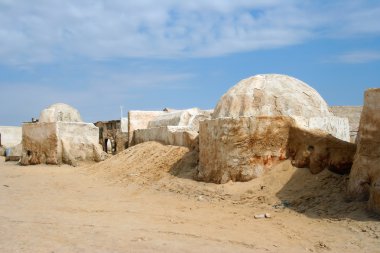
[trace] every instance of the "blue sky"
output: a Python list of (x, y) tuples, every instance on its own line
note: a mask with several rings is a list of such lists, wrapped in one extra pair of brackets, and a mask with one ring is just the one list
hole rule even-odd
[(120, 118), (120, 106), (124, 107), (125, 112), (130, 109), (159, 110), (165, 107), (178, 108), (200, 107), (206, 109), (213, 108), (222, 94), (241, 79), (261, 73), (277, 73), (291, 75), (313, 86), (330, 105), (362, 105), (364, 90), (371, 87), (380, 87), (380, 1), (328, 0), (246, 0), (162, 1), (144, 0), (135, 1), (121, 0), (33, 0), (0, 0), (0, 125), (17, 125), (38, 116), (42, 109), (55, 102), (67, 103), (79, 109), (84, 119), (89, 122)]

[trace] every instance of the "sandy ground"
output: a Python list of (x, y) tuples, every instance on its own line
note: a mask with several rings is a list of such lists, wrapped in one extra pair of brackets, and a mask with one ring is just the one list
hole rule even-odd
[[(6, 162), (0, 156), (0, 252), (201, 252), (380, 252), (380, 224), (379, 217), (367, 212), (365, 202), (348, 203), (344, 201), (344, 189), (347, 178), (325, 171), (318, 175), (311, 175), (307, 170), (294, 168), (287, 162), (279, 165), (263, 177), (244, 183), (228, 183), (224, 185), (208, 184), (192, 180), (190, 167), (181, 170), (180, 158), (187, 153), (187, 149), (149, 143), (137, 146), (99, 164), (75, 167), (42, 165), (23, 167), (14, 162)], [(256, 214), (270, 213), (271, 218), (255, 219)]]

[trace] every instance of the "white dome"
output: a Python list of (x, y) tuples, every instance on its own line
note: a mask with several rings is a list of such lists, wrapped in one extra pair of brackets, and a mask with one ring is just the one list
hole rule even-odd
[(258, 75), (242, 80), (221, 97), (213, 113), (213, 118), (231, 117), (235, 118), (244, 116), (248, 117), (253, 116), (276, 116), (283, 115), (297, 117), (302, 117), (306, 118), (332, 116), (327, 104), (317, 91), (312, 88), (305, 83), (295, 78), (289, 76), (276, 74), (267, 74), (263, 75)]
[(50, 106), (42, 111), (40, 115), (39, 122), (56, 122), (60, 121), (69, 122), (83, 122), (80, 115), (79, 111), (71, 106), (68, 105), (63, 103), (58, 103)]

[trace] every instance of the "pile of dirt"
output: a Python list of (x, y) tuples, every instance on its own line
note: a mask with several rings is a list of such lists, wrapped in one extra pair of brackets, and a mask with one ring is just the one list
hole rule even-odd
[(133, 183), (142, 184), (150, 184), (159, 180), (169, 174), (171, 169), (178, 163), (185, 154), (189, 152), (189, 148), (174, 146), (164, 145), (157, 142), (145, 142), (131, 147), (116, 155), (102, 162), (88, 167), (88, 171), (92, 172), (113, 182)]

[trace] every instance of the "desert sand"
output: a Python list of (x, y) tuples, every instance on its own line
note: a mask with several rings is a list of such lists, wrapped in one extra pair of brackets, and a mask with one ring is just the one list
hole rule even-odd
[[(95, 164), (82, 164), (77, 167), (40, 165), (23, 167), (14, 162), (6, 162), (0, 158), (0, 252), (202, 252), (380, 252), (380, 217), (366, 210), (366, 202), (345, 202), (345, 193), (348, 177), (332, 173), (326, 170), (314, 176), (308, 170), (292, 167), (289, 161), (282, 162), (263, 176), (248, 182), (229, 182), (225, 184), (201, 183), (192, 179), (195, 171), (196, 154), (183, 147), (165, 146), (152, 141), (132, 147), (105, 161)], [(266, 213), (270, 214), (270, 218), (254, 218)]]

